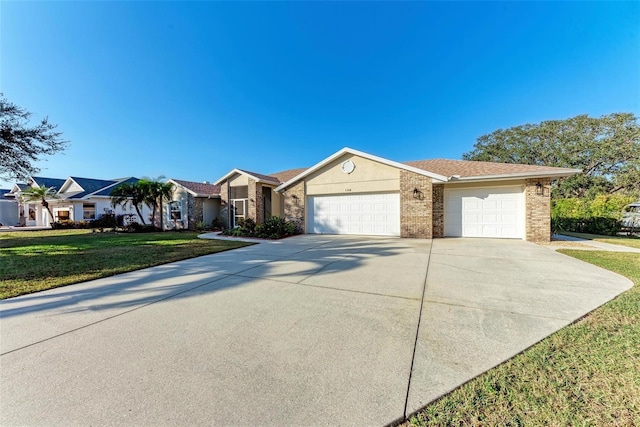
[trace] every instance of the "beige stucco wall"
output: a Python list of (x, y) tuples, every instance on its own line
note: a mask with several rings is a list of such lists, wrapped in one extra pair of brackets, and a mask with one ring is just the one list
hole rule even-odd
[(220, 199), (216, 198), (210, 199), (203, 199), (203, 220), (207, 225), (211, 225), (214, 219), (219, 216), (220, 212)]
[[(400, 187), (399, 169), (351, 154), (345, 154), (312, 174), (305, 179), (306, 189), (306, 195), (342, 194), (374, 192), (398, 192)], [(350, 159), (355, 165), (354, 171), (349, 174), (344, 173), (341, 168), (343, 163)]]
[(283, 201), (283, 197), (281, 193), (277, 193), (274, 191), (272, 191), (272, 216), (277, 216), (281, 218), (284, 217)]
[(249, 182), (249, 177), (243, 174), (236, 174), (228, 179), (229, 184), (231, 187), (244, 186), (248, 186)]

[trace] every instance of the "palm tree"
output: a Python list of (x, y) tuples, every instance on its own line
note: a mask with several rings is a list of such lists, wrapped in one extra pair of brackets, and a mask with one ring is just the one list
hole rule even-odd
[(134, 207), (143, 225), (147, 225), (141, 213), (140, 208), (141, 204), (145, 202), (145, 196), (143, 187), (139, 185), (140, 181), (139, 181), (134, 184), (130, 183), (125, 183), (121, 184), (112, 190), (111, 195), (111, 203), (114, 208), (118, 205), (125, 207), (128, 202)]
[(43, 185), (39, 187), (31, 187), (28, 189), (22, 191), (20, 197), (26, 202), (31, 202), (36, 201), (40, 202), (43, 207), (47, 210), (50, 216), (51, 220), (51, 225), (53, 229), (54, 218), (53, 214), (49, 206), (47, 199), (57, 198), (57, 190), (53, 187), (47, 187)]
[(163, 201), (171, 201), (173, 195), (174, 185), (169, 182), (162, 182), (159, 180), (142, 180), (138, 182), (145, 188), (145, 203), (151, 207), (152, 207), (152, 218), (155, 220), (156, 211), (159, 211), (160, 217), (159, 225), (161, 230), (164, 230)]

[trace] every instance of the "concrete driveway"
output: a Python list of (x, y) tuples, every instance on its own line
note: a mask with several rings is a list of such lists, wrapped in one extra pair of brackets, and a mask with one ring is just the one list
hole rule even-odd
[(312, 236), (300, 236), (29, 295), (0, 302), (0, 425), (384, 425), (401, 419), (448, 391), (524, 349), (633, 286), (626, 278), (523, 241), (455, 239), (425, 240)]

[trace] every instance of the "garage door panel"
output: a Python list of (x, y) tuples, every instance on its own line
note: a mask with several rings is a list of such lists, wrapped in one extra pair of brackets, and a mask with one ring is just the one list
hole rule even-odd
[(465, 223), (480, 223), (481, 221), (478, 214), (463, 214), (463, 219)]
[(518, 220), (518, 215), (516, 214), (502, 214), (501, 217), (501, 222), (504, 223), (516, 223)]
[(501, 206), (503, 210), (516, 210), (518, 209), (517, 202), (512, 200), (503, 200), (502, 202), (502, 206)]
[[(310, 233), (327, 234), (361, 234), (395, 236), (400, 236), (399, 193), (385, 193), (383, 194), (371, 194), (328, 196), (310, 196), (308, 202), (309, 209), (308, 214), (308, 229)], [(328, 203), (331, 207), (328, 213), (326, 207)]]
[(465, 210), (476, 210), (480, 209), (480, 205), (478, 200), (474, 200), (470, 199), (472, 200), (464, 200), (462, 201), (462, 205)]
[(466, 237), (491, 237), (522, 238), (524, 234), (524, 195), (521, 186), (477, 189), (451, 190), (445, 190), (445, 236)]
[(499, 210), (498, 201), (494, 200), (484, 200), (482, 204), (482, 210)]
[(482, 223), (487, 224), (487, 223), (492, 224), (498, 223), (498, 214), (494, 213), (489, 213), (491, 214), (483, 214), (482, 217)]

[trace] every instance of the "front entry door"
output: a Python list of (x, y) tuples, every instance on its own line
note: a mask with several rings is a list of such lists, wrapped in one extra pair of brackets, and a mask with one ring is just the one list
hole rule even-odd
[(232, 227), (235, 228), (239, 219), (244, 219), (246, 216), (246, 212), (248, 199), (232, 199), (233, 213), (232, 217), (233, 221)]

